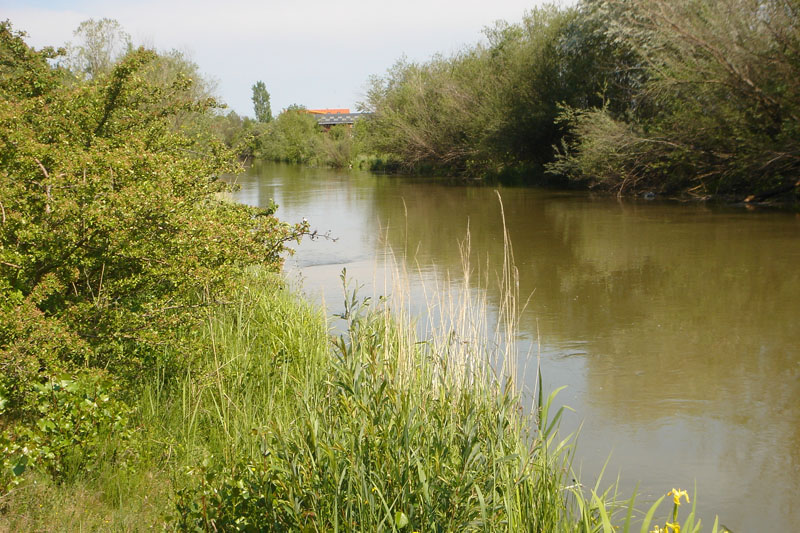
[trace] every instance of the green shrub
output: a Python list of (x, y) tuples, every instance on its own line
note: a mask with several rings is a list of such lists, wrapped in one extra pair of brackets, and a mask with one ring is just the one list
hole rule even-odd
[(17, 474), (29, 465), (58, 478), (88, 470), (106, 436), (127, 440), (127, 404), (134, 404), (144, 376), (167, 367), (172, 374), (189, 370), (202, 340), (191, 331), (201, 323), (207, 308), (232, 295), (243, 272), (254, 265), (269, 271), (280, 271), (285, 244), (307, 232), (307, 223), (291, 226), (274, 217), (274, 206), (260, 210), (228, 201), (223, 194), (228, 188), (220, 175), (239, 169), (233, 154), (220, 143), (194, 136), (180, 126), (183, 118), (212, 112), (218, 104), (191, 91), (192, 79), (179, 73), (161, 79), (163, 58), (150, 49), (129, 50), (118, 63), (84, 80), (57, 66), (58, 50), (32, 50), (7, 21), (0, 23), (0, 204), (0, 384), (3, 408), (4, 485), (19, 479)]
[(19, 483), (27, 470), (36, 470), (49, 474), (55, 481), (64, 481), (79, 475), (90, 474), (105, 463), (104, 459), (111, 460), (117, 469), (127, 467), (134, 432), (129, 422), (131, 409), (117, 398), (119, 390), (104, 373), (84, 371), (74, 375), (64, 375), (31, 386), (29, 404), (37, 411), (31, 424), (19, 419), (0, 431), (0, 448), (3, 457), (0, 475), (0, 493)]
[(750, 194), (767, 196), (798, 189), (800, 142), (800, 68), (797, 27), (800, 22), (800, 11), (796, 2), (789, 0), (762, 2), (746, 0), (588, 0), (584, 2), (587, 20), (594, 20), (595, 34), (621, 51), (607, 67), (617, 72), (639, 72), (640, 82), (601, 109), (581, 113), (574, 105), (561, 118), (573, 129), (569, 141), (550, 171), (569, 174), (575, 180), (621, 192), (650, 190), (670, 193), (689, 192), (697, 196), (728, 195), (743, 198)]
[(90, 81), (69, 80), (70, 74), (47, 63), (54, 51), (32, 51), (6, 22), (0, 29), (0, 54), (10, 60), (0, 63), (4, 83), (0, 89), (0, 207), (0, 355), (0, 365), (7, 366), (6, 357), (35, 333), (30, 326), (32, 319), (80, 340), (84, 345), (68, 353), (53, 346), (57, 359), (72, 358), (78, 350), (83, 365), (110, 369), (116, 373), (136, 373), (153, 366), (155, 355), (174, 345), (180, 330), (198, 322), (203, 306), (233, 290), (231, 282), (244, 268), (256, 264), (272, 270), (280, 269), (285, 242), (299, 238), (306, 226), (290, 226), (275, 219), (272, 210), (256, 209), (226, 201), (220, 194), (228, 188), (219, 175), (237, 169), (233, 155), (218, 143), (195, 145), (196, 139), (176, 131), (173, 119), (182, 112), (204, 113), (217, 105), (212, 101), (189, 98), (185, 89), (191, 80), (181, 77), (167, 87), (147, 81), (147, 67), (159, 57), (152, 50), (132, 50), (107, 74), (99, 74)]

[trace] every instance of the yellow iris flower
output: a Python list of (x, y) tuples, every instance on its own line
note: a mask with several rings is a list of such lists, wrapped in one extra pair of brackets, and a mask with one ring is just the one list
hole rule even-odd
[[(680, 533), (680, 524), (676, 522), (674, 523), (667, 523), (665, 524), (666, 528), (667, 528), (671, 529), (673, 533)], [(663, 531), (667, 531), (666, 529)]]
[(667, 495), (673, 495), (674, 503), (676, 505), (681, 505), (680, 498), (685, 497), (687, 503), (691, 503), (690, 502), (687, 491), (673, 488)]

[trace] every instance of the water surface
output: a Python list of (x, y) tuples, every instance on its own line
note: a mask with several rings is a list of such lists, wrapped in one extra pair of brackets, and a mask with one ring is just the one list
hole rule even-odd
[[(561, 431), (570, 432), (581, 426), (576, 460), (584, 482), (591, 485), (607, 459), (606, 478), (609, 483), (619, 475), (623, 489), (630, 492), (638, 482), (641, 498), (653, 500), (675, 486), (699, 491), (699, 513), (709, 530), (715, 514), (734, 532), (792, 531), (800, 519), (800, 219), (792, 213), (637, 200), (622, 201), (585, 194), (517, 188), (499, 188), (524, 298), (533, 295), (521, 318), (520, 353), (530, 354), (529, 345), (536, 343), (547, 388), (568, 385), (558, 400), (575, 410), (566, 415)], [(237, 200), (262, 207), (272, 199), (280, 205), (279, 216), (289, 222), (307, 218), (313, 227), (338, 239), (305, 241), (287, 262), (289, 274), (302, 276), (305, 291), (335, 312), (341, 299), (340, 270), (379, 292), (388, 251), (426, 283), (462, 270), (459, 245), (469, 229), (473, 262), (488, 272), (502, 265), (503, 239), (500, 206), (494, 189), (432, 180), (257, 163), (238, 179)], [(486, 296), (492, 313), (500, 296), (490, 289)]]

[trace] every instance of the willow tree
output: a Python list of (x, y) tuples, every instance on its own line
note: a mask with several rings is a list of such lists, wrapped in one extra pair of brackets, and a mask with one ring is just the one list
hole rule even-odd
[(437, 56), (426, 62), (400, 61), (382, 77), (373, 77), (364, 107), (375, 114), (367, 124), (372, 150), (395, 157), (411, 168), (430, 166), (442, 170), (477, 174), (519, 167), (538, 179), (542, 165), (550, 161), (564, 133), (564, 127), (557, 120), (561, 104), (582, 107), (602, 104), (605, 77), (599, 57), (606, 52), (575, 9), (546, 6), (531, 10), (518, 24), (500, 22), (486, 30), (487, 42), (474, 45), (450, 56)]
[(589, 15), (599, 21), (606, 38), (632, 53), (636, 60), (618, 67), (642, 70), (647, 80), (631, 98), (631, 115), (621, 116), (605, 108), (588, 112), (571, 110), (564, 116), (573, 126), (577, 141), (552, 169), (620, 190), (687, 190), (698, 195), (729, 194), (761, 198), (796, 187), (800, 176), (800, 5), (792, 0), (594, 0), (585, 4)]

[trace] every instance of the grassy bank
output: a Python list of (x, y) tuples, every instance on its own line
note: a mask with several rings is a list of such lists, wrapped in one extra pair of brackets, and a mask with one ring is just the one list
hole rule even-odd
[(137, 408), (130, 415), (136, 434), (127, 440), (110, 435), (92, 467), (58, 479), (35, 472), (2, 498), (1, 531), (130, 531), (154, 529), (216, 531), (609, 531), (612, 523), (625, 525), (627, 509), (609, 491), (604, 495), (573, 482), (571, 440), (556, 437), (549, 399), (541, 397), (528, 416), (524, 413), (503, 338), (514, 324), (514, 298), (507, 299), (500, 328), (488, 332), (481, 305), (457, 294), (435, 304), (446, 334), (419, 339), (398, 300), (371, 302), (350, 291), (343, 317), (344, 333), (333, 337), (325, 314), (287, 289), (281, 277), (265, 273), (250, 276), (234, 303), (209, 309), (204, 327), (190, 334), (203, 348), (189, 366), (180, 371), (164, 367), (153, 375), (141, 376)]

